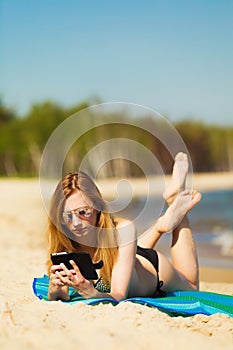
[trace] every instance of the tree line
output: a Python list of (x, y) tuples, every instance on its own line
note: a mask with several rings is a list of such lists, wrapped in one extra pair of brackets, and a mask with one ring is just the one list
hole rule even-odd
[[(19, 117), (12, 108), (7, 108), (0, 100), (0, 176), (38, 176), (41, 158), (43, 150), (50, 136), (57, 127), (70, 116), (79, 111), (83, 110), (92, 104), (88, 101), (69, 107), (65, 107), (51, 101), (46, 101), (32, 105), (28, 113), (24, 117)], [(229, 171), (233, 170), (233, 127), (222, 127), (189, 120), (183, 120), (173, 124), (179, 134), (183, 140), (191, 157), (194, 172), (206, 172)], [(64, 171), (72, 170), (73, 166), (81, 162), (86, 153), (96, 145), (108, 139), (115, 139), (122, 137), (135, 140), (151, 151), (161, 163), (165, 173), (171, 173), (172, 161), (171, 156), (165, 146), (155, 137), (147, 131), (132, 125), (131, 126), (121, 125), (121, 123), (114, 123), (114, 113), (112, 113), (109, 123), (105, 125), (94, 127), (82, 136), (72, 146), (68, 156), (64, 165)], [(138, 165), (120, 158), (104, 165), (101, 174), (103, 176), (142, 176), (142, 170)], [(147, 130), (149, 130), (153, 122), (150, 117), (145, 115), (140, 117)], [(122, 145), (116, 141), (115, 147), (121, 147)], [(93, 157), (92, 162), (95, 163), (96, 159)], [(125, 116), (121, 116), (123, 121)], [(97, 157), (101, 157), (100, 153)]]

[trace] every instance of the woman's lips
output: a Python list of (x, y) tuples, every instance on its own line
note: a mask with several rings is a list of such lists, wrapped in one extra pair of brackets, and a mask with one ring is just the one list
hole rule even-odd
[(75, 229), (71, 231), (76, 235), (80, 235), (81, 236), (85, 234), (86, 232), (87, 234), (87, 229), (85, 228), (81, 228), (83, 229)]

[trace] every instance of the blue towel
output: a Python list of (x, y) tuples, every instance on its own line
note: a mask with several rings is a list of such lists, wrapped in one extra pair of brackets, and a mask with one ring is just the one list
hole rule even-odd
[[(201, 291), (177, 291), (167, 294), (167, 297), (159, 298), (154, 298), (138, 297), (130, 298), (120, 301), (120, 303), (125, 302), (132, 302), (157, 308), (162, 311), (172, 316), (179, 316), (177, 315), (188, 316), (198, 314), (212, 315), (218, 313), (223, 313), (233, 317), (233, 296)], [(63, 301), (68, 304), (83, 303), (90, 305), (96, 305), (100, 303), (110, 303), (116, 306), (119, 302), (115, 300), (110, 298), (90, 299), (85, 299), (76, 292), (73, 288), (69, 288), (70, 301)], [(35, 294), (39, 299), (48, 300), (47, 293), (48, 293), (49, 277), (46, 275), (40, 278), (34, 278), (33, 285), (33, 290)]]

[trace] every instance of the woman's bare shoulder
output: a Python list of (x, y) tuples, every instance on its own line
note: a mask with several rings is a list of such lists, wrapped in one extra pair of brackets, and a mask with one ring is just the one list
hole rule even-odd
[(117, 217), (115, 219), (114, 217), (114, 221), (117, 229), (118, 228), (119, 228), (127, 226), (135, 227), (133, 221), (130, 220), (125, 218)]
[(117, 218), (117, 220), (115, 222), (116, 228), (118, 232), (120, 241), (120, 246), (124, 246), (129, 244), (133, 242), (135, 243), (137, 240), (137, 233), (136, 228), (134, 222), (128, 219), (122, 218)]

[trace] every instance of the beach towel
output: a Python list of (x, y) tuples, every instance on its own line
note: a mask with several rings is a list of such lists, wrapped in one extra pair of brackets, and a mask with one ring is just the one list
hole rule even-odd
[[(123, 302), (133, 302), (151, 307), (155, 307), (171, 316), (189, 316), (197, 314), (214, 315), (212, 314), (221, 313), (226, 314), (233, 317), (233, 296), (225, 295), (216, 293), (201, 291), (178, 291), (170, 293), (165, 297), (160, 298), (136, 297), (125, 299), (119, 302), (111, 298), (89, 299), (85, 299), (76, 292), (73, 288), (69, 288), (70, 301), (62, 301), (68, 304), (84, 303), (90, 305), (96, 305), (102, 303), (111, 303), (113, 306)], [(32, 287), (35, 294), (39, 299), (49, 301), (47, 295), (48, 291), (49, 279), (48, 275), (45, 275), (40, 278), (34, 278)]]

